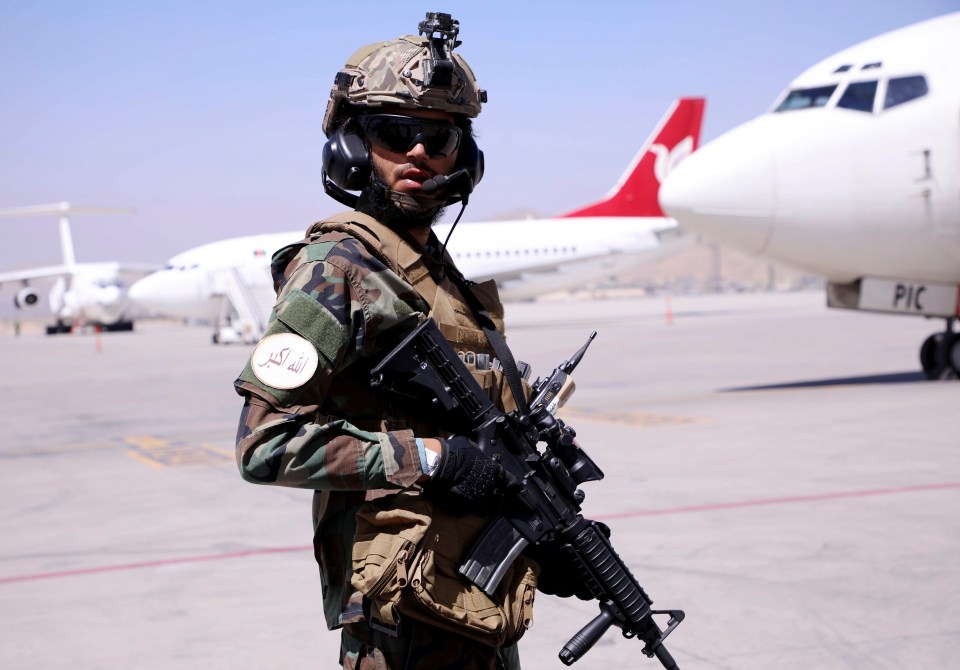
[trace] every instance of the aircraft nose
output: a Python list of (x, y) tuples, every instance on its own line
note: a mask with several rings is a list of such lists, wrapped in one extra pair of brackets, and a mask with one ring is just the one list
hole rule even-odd
[(145, 276), (134, 283), (128, 290), (128, 296), (131, 301), (142, 308), (159, 315), (188, 318), (206, 316), (202, 309), (204, 306), (198, 296), (198, 289), (193, 274), (171, 270), (164, 270)]
[(773, 230), (776, 203), (774, 150), (765, 131), (754, 122), (749, 122), (708, 143), (681, 162), (670, 174), (660, 189), (660, 204), (666, 213), (677, 220), (682, 227), (714, 240), (751, 253), (760, 253), (766, 248)]
[(163, 312), (162, 306), (164, 305), (163, 293), (159, 284), (156, 273), (139, 279), (130, 286), (127, 293), (128, 298), (134, 303), (141, 307), (151, 311)]

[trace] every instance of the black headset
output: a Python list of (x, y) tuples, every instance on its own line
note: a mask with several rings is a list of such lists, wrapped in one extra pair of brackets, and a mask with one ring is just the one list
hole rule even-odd
[[(324, 145), (322, 153), (322, 171), (323, 185), (326, 193), (348, 207), (355, 208), (359, 200), (359, 196), (348, 191), (360, 191), (370, 183), (370, 155), (358, 124), (352, 116), (338, 126)], [(465, 178), (451, 179), (446, 191), (447, 198), (444, 204), (448, 205), (467, 199), (483, 176), (484, 158), (472, 135), (465, 133), (461, 141), (453, 171), (465, 170)]]

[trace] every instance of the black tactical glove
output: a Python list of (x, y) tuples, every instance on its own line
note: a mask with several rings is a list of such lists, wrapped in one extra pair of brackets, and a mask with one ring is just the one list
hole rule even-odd
[[(538, 590), (546, 594), (564, 598), (575, 596), (581, 600), (591, 600), (595, 597), (578, 567), (575, 553), (569, 545), (559, 540), (552, 540), (528, 547), (525, 551), (526, 555), (538, 563), (540, 567), (537, 584)], [(610, 538), (610, 529), (605, 523), (592, 522), (603, 535)]]
[(469, 513), (488, 514), (494, 512), (505, 493), (518, 491), (523, 486), (505, 471), (501, 465), (488, 457), (467, 437), (458, 436), (442, 441), (443, 450), (437, 470), (423, 486), (424, 492), (444, 506), (446, 510), (458, 515)]

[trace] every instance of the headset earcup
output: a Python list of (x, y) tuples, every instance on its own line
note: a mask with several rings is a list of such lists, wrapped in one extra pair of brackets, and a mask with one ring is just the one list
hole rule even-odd
[(484, 158), (483, 153), (479, 148), (472, 136), (467, 136), (462, 141), (458, 153), (456, 169), (465, 168), (469, 174), (474, 187), (479, 183), (482, 178), (484, 169)]
[(341, 188), (350, 191), (358, 191), (363, 189), (369, 181), (369, 154), (361, 136), (350, 129), (351, 120), (337, 128), (324, 145), (322, 155), (323, 169), (328, 178), (335, 184)]

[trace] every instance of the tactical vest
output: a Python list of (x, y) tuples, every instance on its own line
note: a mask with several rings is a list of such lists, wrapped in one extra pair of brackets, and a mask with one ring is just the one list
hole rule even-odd
[[(463, 359), (466, 366), (494, 403), (505, 411), (512, 411), (516, 406), (504, 373), (488, 364), (476, 365), (481, 356), (493, 360), (494, 352), (474, 313), (449, 275), (456, 271), (448, 255), (441, 261), (425, 257), (425, 249), (364, 213), (349, 211), (314, 224), (307, 232), (306, 239), (289, 251), (294, 254), (304, 245), (336, 242), (349, 238), (359, 241), (369, 253), (413, 288), (444, 336)], [(321, 490), (314, 492), (313, 513), (315, 527), (314, 551), (324, 579), (336, 582), (345, 579), (348, 587), (341, 605), (339, 625), (364, 619), (361, 594), (349, 586), (353, 534), (359, 508), (364, 503), (397, 492), (392, 490), (341, 491)], [(375, 361), (352, 365), (333, 377), (325, 405), (319, 408), (317, 422), (336, 416), (345, 418), (359, 428), (372, 431), (410, 430), (418, 437), (446, 437), (450, 434), (435, 424), (429, 411), (410, 413), (391, 406), (369, 388), (369, 367)], [(503, 309), (493, 280), (469, 286), (499, 331), (503, 331)], [(336, 398), (363, 398), (367, 404), (359, 417), (356, 412), (337, 413)], [(345, 545), (344, 537), (351, 537), (350, 544)], [(327, 618), (331, 627), (339, 624)]]
[[(491, 367), (494, 353), (471, 308), (450, 276), (450, 272), (457, 272), (445, 251), (443, 263), (428, 263), (424, 256), (424, 251), (402, 235), (368, 215), (350, 210), (315, 224), (307, 232), (306, 244), (333, 241), (336, 235), (348, 236), (360, 241), (369, 252), (410, 285), (429, 307), (429, 314), (437, 323), (440, 331), (462, 358), (467, 367), (494, 403), (505, 411), (512, 411), (516, 406), (503, 373)], [(503, 310), (495, 282), (489, 281), (471, 285), (470, 289), (489, 315), (499, 331), (503, 331)], [(440, 436), (419, 417), (383, 416), (377, 425), (355, 425), (368, 430), (393, 430), (410, 427), (421, 436)]]

